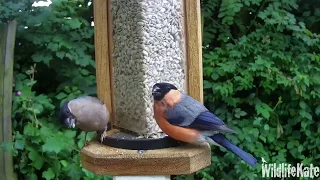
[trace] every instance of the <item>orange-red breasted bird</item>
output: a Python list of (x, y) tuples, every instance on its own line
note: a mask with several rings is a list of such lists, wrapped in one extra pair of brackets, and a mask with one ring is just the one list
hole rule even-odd
[(221, 133), (227, 133), (238, 134), (230, 128), (219, 118), (212, 113), (201, 103), (190, 96), (180, 91), (172, 84), (162, 82), (164, 83), (157, 83), (153, 86), (152, 93), (154, 100), (154, 116), (157, 123), (164, 133), (174, 139), (189, 143), (199, 143), (206, 142), (223, 147), (235, 154), (247, 163), (252, 166), (256, 165), (257, 159), (234, 144)]

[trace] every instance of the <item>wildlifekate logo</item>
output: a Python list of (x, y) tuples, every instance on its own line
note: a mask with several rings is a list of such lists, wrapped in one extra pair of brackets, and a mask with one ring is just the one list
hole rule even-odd
[(286, 163), (279, 163), (281, 164), (275, 163), (267, 163), (262, 157), (262, 177), (265, 178), (282, 178), (299, 177), (312, 178), (319, 177), (320, 168), (311, 164), (307, 166), (302, 163), (298, 163), (295, 165), (290, 164)]

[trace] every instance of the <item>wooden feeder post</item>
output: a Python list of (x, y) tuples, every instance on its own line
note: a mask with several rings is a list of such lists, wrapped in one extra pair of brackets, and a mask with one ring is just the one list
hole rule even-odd
[[(111, 120), (113, 129), (108, 132), (110, 136), (123, 130), (132, 132), (143, 136), (156, 139), (161, 137), (162, 131), (157, 125), (153, 117), (151, 89), (156, 82), (169, 82), (199, 101), (203, 103), (202, 56), (200, 1), (186, 0), (164, 0), (160, 1), (140, 0), (94, 0), (95, 53), (96, 59), (98, 97), (103, 100), (111, 114)], [(106, 174), (113, 175), (116, 180), (125, 179), (170, 179), (170, 175), (189, 174), (211, 165), (211, 150), (209, 144), (197, 145), (188, 144), (179, 146), (149, 150), (143, 153), (139, 153), (135, 150), (122, 148), (100, 144), (97, 140), (93, 140), (90, 144), (82, 149), (81, 154), (82, 166), (87, 169), (97, 174)]]
[[(8, 142), (12, 141), (12, 121), (11, 117), (12, 107), (12, 96), (13, 74), (14, 54), (14, 50), (16, 31), (17, 24), (16, 19), (5, 24), (0, 22), (0, 145), (4, 142)], [(14, 176), (12, 151), (5, 152), (0, 151), (0, 180), (9, 180), (16, 179)]]

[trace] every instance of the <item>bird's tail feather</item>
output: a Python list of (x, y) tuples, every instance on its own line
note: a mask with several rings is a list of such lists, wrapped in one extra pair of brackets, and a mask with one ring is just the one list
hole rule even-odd
[(219, 125), (217, 129), (219, 129), (219, 131), (230, 133), (234, 134), (238, 134), (238, 133), (225, 125), (221, 125), (220, 127)]
[(247, 163), (252, 166), (253, 166), (257, 163), (257, 159), (250, 154), (244, 151), (240, 148), (235, 145), (231, 142), (223, 135), (219, 133), (209, 137), (216, 142), (218, 144), (219, 144), (235, 154)]

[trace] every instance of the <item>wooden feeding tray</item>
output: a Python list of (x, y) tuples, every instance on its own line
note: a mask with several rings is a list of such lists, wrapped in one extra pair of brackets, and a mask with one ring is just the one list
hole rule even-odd
[[(90, 143), (81, 150), (81, 158), (82, 166), (88, 170), (96, 174), (108, 174), (116, 176), (122, 176), (137, 175), (141, 176), (152, 175), (170, 175), (189, 174), (199, 170), (208, 166), (211, 164), (211, 158), (209, 158), (211, 154), (210, 146), (206, 143), (201, 145), (183, 144), (177, 146), (166, 148), (151, 150), (147, 150), (141, 154), (138, 150), (134, 150), (112, 147), (104, 145), (108, 139), (105, 139), (104, 144), (99, 143), (95, 138)], [(110, 134), (114, 133), (112, 129)]]

